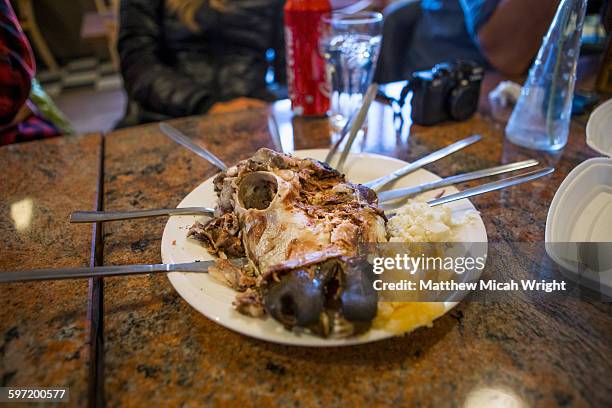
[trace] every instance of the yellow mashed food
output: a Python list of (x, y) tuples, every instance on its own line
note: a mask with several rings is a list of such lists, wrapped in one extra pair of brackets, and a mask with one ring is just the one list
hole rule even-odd
[[(389, 237), (389, 242), (451, 242), (455, 240), (459, 228), (474, 219), (478, 214), (473, 210), (460, 219), (454, 219), (450, 209), (443, 205), (431, 207), (426, 203), (418, 200), (409, 200), (406, 204), (398, 209), (395, 216), (390, 219), (387, 224), (387, 230)], [(444, 303), (428, 302), (378, 302), (378, 313), (373, 323), (374, 328), (383, 329), (398, 334), (407, 333), (421, 326), (431, 327), (434, 320), (444, 314), (446, 310)]]

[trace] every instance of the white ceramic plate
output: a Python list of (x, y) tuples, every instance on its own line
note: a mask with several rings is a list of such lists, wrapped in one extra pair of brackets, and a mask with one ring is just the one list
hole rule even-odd
[[(393, 333), (382, 330), (372, 330), (360, 336), (346, 339), (324, 339), (312, 335), (287, 331), (277, 322), (271, 318), (259, 319), (248, 317), (240, 314), (233, 309), (232, 305), (236, 292), (206, 274), (170, 273), (168, 277), (175, 289), (191, 306), (210, 319), (230, 329), (251, 337), (282, 344), (305, 346), (339, 346), (360, 344), (393, 337)], [(163, 263), (179, 263), (213, 259), (197, 241), (186, 238), (189, 227), (198, 219), (206, 219), (198, 216), (175, 216), (169, 218), (163, 233), (161, 249)], [(385, 156), (363, 153), (349, 154), (345, 169), (349, 181), (363, 183), (387, 174), (407, 164), (406, 162)], [(178, 207), (202, 206), (215, 207), (216, 199), (211, 178), (203, 182), (183, 199)], [(486, 230), (482, 221), (479, 217), (475, 222), (467, 223), (458, 233), (460, 242), (487, 242)], [(396, 182), (395, 187), (407, 187), (440, 179), (439, 177), (425, 170), (419, 170)], [(466, 199), (448, 204), (454, 215), (461, 216), (466, 211), (476, 208)], [(323, 160), (328, 150), (324, 149), (295, 151), (294, 155), (301, 158), (312, 158)], [(445, 187), (446, 195), (458, 191), (452, 187)], [(447, 302), (445, 313), (457, 303)], [(433, 197), (437, 191), (425, 193)]]

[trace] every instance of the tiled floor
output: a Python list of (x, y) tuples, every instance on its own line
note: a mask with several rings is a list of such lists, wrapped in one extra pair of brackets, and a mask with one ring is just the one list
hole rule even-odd
[(80, 90), (73, 90), (64, 92), (54, 99), (60, 109), (64, 112), (71, 122), (75, 130), (78, 134), (93, 132), (107, 132), (113, 129), (115, 125), (123, 116), (126, 102), (125, 92), (121, 89), (102, 91), (98, 91), (94, 89), (82, 89)]
[(100, 61), (94, 58), (83, 58), (72, 61), (63, 67), (58, 73), (39, 72), (37, 77), (43, 87), (69, 119), (77, 133), (101, 132), (107, 132), (111, 130), (124, 114), (126, 99), (120, 76), (110, 62)]
[(65, 65), (57, 72), (42, 71), (37, 73), (37, 78), (51, 97), (56, 96), (67, 90), (86, 88), (91, 88), (99, 90), (105, 90), (118, 89), (122, 87), (120, 75), (110, 61), (101, 61), (94, 57), (90, 58), (82, 58), (74, 60)]

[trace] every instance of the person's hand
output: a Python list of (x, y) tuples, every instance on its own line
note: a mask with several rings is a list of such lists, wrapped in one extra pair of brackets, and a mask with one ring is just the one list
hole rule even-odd
[(267, 103), (263, 101), (256, 99), (244, 97), (240, 97), (226, 102), (220, 102), (216, 103), (212, 106), (208, 112), (212, 114), (219, 113), (225, 113), (244, 110), (256, 109), (266, 107)]

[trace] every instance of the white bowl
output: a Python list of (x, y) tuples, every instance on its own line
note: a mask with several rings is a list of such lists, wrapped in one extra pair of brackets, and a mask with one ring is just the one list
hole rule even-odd
[[(588, 159), (573, 169), (559, 187), (553, 199), (547, 217), (545, 237), (547, 254), (558, 264), (567, 278), (612, 297), (612, 159), (608, 157)], [(588, 146), (607, 156), (612, 156), (612, 98), (596, 109), (589, 119), (586, 130)]]

